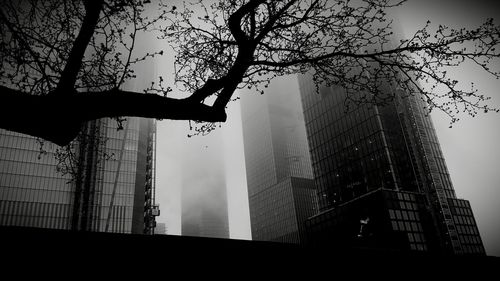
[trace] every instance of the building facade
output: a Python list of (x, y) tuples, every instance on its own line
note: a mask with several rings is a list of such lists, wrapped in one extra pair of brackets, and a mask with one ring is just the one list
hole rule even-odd
[[(80, 136), (69, 151), (63, 153), (61, 148), (46, 142), (42, 148), (36, 138), (4, 130), (0, 130), (0, 224), (4, 225), (64, 229), (82, 231), (100, 231), (126, 233), (149, 233), (154, 225), (154, 215), (159, 212), (154, 203), (154, 173), (155, 121), (138, 118), (130, 118), (124, 124), (124, 130), (117, 130), (117, 122), (109, 119), (102, 119), (90, 122), (85, 125)], [(64, 176), (62, 170), (69, 172)]]
[(318, 191), (319, 213), (306, 221), (311, 245), (324, 245), (438, 252), (448, 254), (485, 254), (484, 248), (468, 200), (457, 199), (431, 119), (426, 111), (424, 102), (420, 99), (384, 85), (384, 92), (395, 96), (393, 100), (383, 105), (364, 104), (349, 109), (345, 107), (346, 94), (343, 88), (319, 86), (318, 93), (311, 76), (301, 75), (299, 82), (315, 180)]
[(313, 176), (303, 117), (300, 105), (300, 98), (297, 88), (297, 82), (291, 83), (286, 79), (274, 79), (264, 96), (250, 92), (241, 93), (241, 104), (243, 136), (249, 205), (251, 228), (253, 240), (273, 241), (292, 243), (303, 243), (305, 238), (305, 230), (304, 223), (306, 219), (316, 213), (317, 209)]
[(46, 155), (41, 155), (40, 144), (35, 138), (29, 136), (0, 129), (0, 225), (7, 225), (64, 229), (71, 229), (72, 201), (74, 194), (74, 188), (68, 183), (71, 179), (70, 175), (62, 176), (56, 171), (57, 163), (55, 156), (55, 148), (50, 144), (45, 144)]

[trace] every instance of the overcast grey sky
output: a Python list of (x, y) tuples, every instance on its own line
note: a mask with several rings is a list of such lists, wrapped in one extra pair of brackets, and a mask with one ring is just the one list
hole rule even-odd
[[(461, 121), (450, 129), (448, 119), (436, 111), (432, 116), (451, 177), (458, 197), (470, 200), (488, 255), (500, 256), (500, 204), (498, 200), (500, 196), (500, 114), (490, 113), (473, 118), (462, 116)], [(178, 159), (182, 157), (180, 148), (187, 138), (188, 123), (177, 121), (162, 121), (158, 123), (157, 180), (157, 201), (160, 205), (162, 214), (157, 220), (167, 224), (168, 234), (180, 234), (180, 178), (181, 170)], [(423, 26), (428, 19), (434, 24), (443, 24), (455, 27), (474, 27), (489, 17), (495, 18), (498, 25), (500, 11), (498, 1), (490, 0), (463, 1), (451, 0), (411, 0), (399, 9), (399, 17), (404, 32), (409, 35), (415, 28)], [(232, 238), (251, 239), (243, 155), (239, 109), (239, 103), (235, 102), (229, 105), (228, 122), (222, 125), (225, 150), (230, 232)], [(488, 77), (474, 68), (466, 68), (451, 73), (459, 81), (474, 81), (479, 90), (492, 97), (491, 103), (500, 108), (500, 81)], [(167, 78), (172, 77), (172, 56), (164, 56), (159, 61), (159, 74)]]

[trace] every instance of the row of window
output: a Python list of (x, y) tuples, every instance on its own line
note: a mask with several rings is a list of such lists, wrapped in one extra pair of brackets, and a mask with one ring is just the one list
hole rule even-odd
[(416, 251), (427, 251), (428, 249), (427, 245), (422, 243), (410, 243), (410, 249)]
[(463, 245), (462, 248), (464, 252), (464, 253), (471, 254), (484, 254), (484, 250), (482, 246), (478, 245)]
[(408, 239), (410, 243), (426, 243), (426, 241), (425, 237), (423, 233), (415, 233), (409, 232), (408, 234), (407, 232)]
[(249, 196), (253, 196), (265, 190), (270, 186), (277, 183), (276, 182), (276, 171), (274, 170), (272, 165), (266, 165), (269, 169), (262, 170), (262, 173), (255, 177), (247, 176)]
[(252, 224), (252, 236), (264, 238), (268, 240), (281, 236), (287, 233), (293, 232), (298, 230), (297, 222), (295, 218), (291, 216), (290, 216), (277, 220), (269, 221), (269, 220), (253, 223)]
[[(110, 222), (108, 232), (115, 233), (131, 233), (132, 227), (132, 223), (130, 219), (122, 219), (116, 220), (118, 219), (112, 219)], [(107, 219), (101, 219), (100, 222), (99, 226), (98, 231), (102, 232), (107, 231), (105, 227), (107, 223)]]
[(388, 192), (387, 194), (386, 192), (388, 199), (389, 199), (393, 201), (400, 201), (415, 202), (419, 202), (420, 199), (419, 194), (416, 194), (404, 192)]
[[(245, 158), (247, 174), (247, 180), (249, 195), (253, 195), (263, 190), (267, 187), (276, 183), (276, 179), (274, 157), (272, 146), (271, 137), (269, 133), (265, 134), (261, 128), (252, 131), (258, 134), (251, 134), (244, 137), (245, 141), (244, 145), (245, 151)], [(245, 124), (244, 122), (243, 131), (245, 133), (247, 127), (257, 123), (255, 120), (251, 120)]]
[[(448, 193), (454, 194), (454, 190), (449, 175), (444, 173), (440, 173), (434, 172), (436, 173), (431, 173), (432, 178), (436, 187), (436, 189), (444, 189), (444, 191), (448, 191)], [(455, 198), (455, 196), (451, 197), (447, 197), (450, 198)]]
[(421, 223), (416, 221), (411, 221), (413, 222), (408, 221), (404, 221), (392, 220), (391, 222), (393, 231), (397, 231), (416, 232), (423, 233), (423, 229)]
[[(463, 224), (459, 224), (459, 222), (460, 221), (456, 220), (456, 227), (457, 231), (459, 234), (474, 235), (479, 235), (479, 233), (475, 224), (469, 224), (465, 225)], [(469, 219), (468, 223), (472, 222), (473, 223), (474, 223), (473, 219), (471, 222)]]
[[(313, 116), (319, 116), (325, 114), (325, 112), (331, 111), (332, 109), (336, 111), (336, 116), (347, 115), (353, 111), (355, 111), (365, 106), (354, 107), (350, 112), (345, 105), (346, 97), (347, 97), (345, 92), (342, 88), (338, 87), (320, 87), (321, 99), (319, 94), (317, 95), (315, 87), (312, 87), (307, 87), (310, 89), (301, 89), (301, 94), (305, 102), (304, 102), (306, 110), (305, 117), (306, 120), (311, 120)], [(311, 112), (307, 114), (307, 110), (311, 110)], [(352, 93), (350, 97), (353, 97)]]
[(72, 202), (73, 197), (73, 193), (70, 189), (66, 191), (44, 190), (30, 189), (26, 188), (6, 187), (0, 187), (0, 198), (3, 200), (18, 201), (41, 202), (47, 203), (68, 204)]
[[(323, 115), (311, 121), (306, 123), (306, 126), (309, 137), (314, 139), (315, 134), (321, 134), (320, 142), (329, 139), (338, 137), (344, 134), (351, 134), (357, 139), (362, 137), (367, 134), (371, 134), (372, 132), (380, 130), (380, 127), (377, 120), (378, 120), (376, 115), (364, 113), (363, 118), (350, 118), (350, 114), (345, 117), (337, 116), (330, 116), (327, 120), (327, 116)], [(357, 112), (363, 112), (365, 111), (355, 111)], [(313, 141), (313, 146), (316, 146)]]
[[(39, 153), (41, 147), (40, 142), (38, 142), (36, 138), (28, 136), (21, 135), (17, 136), (2, 134), (0, 134), (0, 147), (6, 148), (25, 149), (33, 151), (38, 151)], [(56, 146), (46, 143), (43, 146), (43, 150), (50, 152), (55, 152)]]
[(368, 174), (371, 172), (378, 174), (382, 173), (389, 168), (385, 149), (382, 148), (362, 157), (350, 157), (345, 153), (341, 153), (338, 155), (315, 162), (313, 167), (318, 178), (324, 175), (333, 174), (338, 177), (341, 174), (351, 173), (357, 170), (360, 174), (355, 177), (362, 178), (364, 177), (369, 178)]
[(64, 204), (48, 203), (34, 202), (30, 202), (8, 201), (2, 200), (0, 203), (0, 215), (5, 216), (11, 215), (14, 216), (44, 217), (68, 217), (70, 214), (72, 208), (71, 203), (73, 202), (68, 202)]
[(57, 167), (54, 165), (48, 165), (39, 163), (35, 163), (12, 161), (0, 161), (0, 174), (13, 174), (31, 176), (39, 176), (37, 177), (49, 176), (57, 178), (63, 178), (63, 176), (57, 171)]
[[(105, 134), (105, 139), (106, 143), (110, 140), (116, 140), (120, 141), (123, 140), (125, 130), (123, 130), (117, 131), (116, 128), (112, 127), (112, 128), (108, 127)], [(137, 124), (136, 128), (129, 127), (127, 133), (126, 140), (129, 141), (137, 141), (139, 138), (139, 133), (138, 124)]]
[[(135, 190), (135, 183), (133, 182), (119, 182), (116, 184), (116, 188), (115, 193), (118, 194), (129, 195), (133, 195)], [(104, 182), (99, 185), (96, 192), (98, 192), (104, 194), (111, 194), (113, 189), (115, 186), (114, 182)]]
[(281, 188), (277, 187), (260, 193), (255, 196), (250, 196), (250, 204), (251, 212), (256, 215), (260, 215), (277, 212), (280, 213), (287, 213), (288, 211), (285, 212), (285, 210), (293, 209), (293, 195), (290, 190), (288, 190)]
[(469, 209), (471, 208), (470, 204), (467, 200), (455, 199), (449, 199), (449, 204), (456, 207), (460, 207), (464, 208)]
[(13, 136), (26, 137), (30, 137), (30, 136), (20, 133), (4, 129), (0, 129), (0, 135), (3, 136)]
[(29, 188), (41, 190), (57, 190), (64, 191), (73, 188), (68, 179), (60, 178), (56, 177), (42, 176), (33, 176), (13, 174), (4, 174), (0, 173), (0, 187), (23, 188)]
[[(128, 220), (132, 219), (133, 213), (133, 205), (129, 204), (130, 205), (117, 204), (119, 203), (115, 200), (112, 208), (111, 219), (114, 220)], [(109, 207), (108, 202), (109, 204), (109, 201), (103, 200), (103, 204), (97, 205), (94, 206), (95, 211), (94, 215), (98, 216), (102, 219), (107, 219), (108, 215)]]
[(398, 204), (401, 209), (406, 210), (418, 210), (418, 206), (417, 203), (405, 201), (401, 201), (397, 202), (393, 202), (397, 204)]
[(334, 158), (336, 163), (342, 164), (345, 160), (340, 160), (347, 157), (355, 159), (356, 158), (364, 157), (384, 147), (385, 145), (382, 139), (382, 135), (380, 131), (376, 131), (369, 135), (362, 137), (354, 137), (349, 134), (342, 135), (337, 138), (326, 139), (324, 143), (318, 146), (311, 146), (312, 163), (315, 163), (320, 160), (326, 158)]
[[(28, 162), (49, 165), (56, 165), (57, 163), (54, 153), (50, 152), (45, 153), (41, 154), (40, 150), (36, 150), (20, 148), (4, 147), (0, 147), (0, 162), (9, 161), (16, 161), (25, 163)], [(0, 140), (1, 138), (4, 136), (0, 136)]]
[[(135, 183), (136, 172), (135, 171), (131, 172), (126, 172), (120, 171), (119, 175), (118, 176), (118, 183), (124, 184)], [(104, 174), (102, 180), (105, 183), (114, 183), (115, 181), (116, 175), (116, 171), (111, 171), (109, 172), (104, 172)]]
[(64, 229), (68, 230), (71, 226), (71, 218), (55, 217), (44, 217), (26, 216), (4, 215), (0, 215), (0, 225), (9, 226), (34, 227), (44, 228), (59, 229)]
[(288, 164), (288, 168), (290, 176), (302, 177), (307, 178), (313, 178), (313, 174), (312, 169), (309, 150), (306, 135), (304, 130), (302, 130), (299, 137), (299, 131), (294, 135), (288, 137), (286, 144), (286, 152), (283, 156), (287, 158)]
[[(389, 209), (389, 215), (391, 220), (395, 220), (414, 221), (420, 221), (420, 216), (418, 212), (416, 211), (397, 210)], [(416, 205), (415, 208), (414, 210), (416, 210)]]
[(308, 108), (315, 103), (321, 99), (320, 94), (319, 96), (316, 92), (316, 86), (314, 82), (312, 80), (310, 76), (300, 76), (298, 80), (299, 80), (299, 86), (301, 97), (302, 102), (305, 108)]
[(125, 144), (123, 144), (123, 139), (111, 139), (107, 140), (106, 145), (106, 150), (108, 151), (115, 150), (119, 151), (123, 148), (127, 151), (137, 151), (138, 149), (138, 141), (136, 140), (131, 140), (127, 138), (125, 141)]
[(122, 160), (120, 164), (119, 161), (114, 161), (110, 160), (112, 161), (106, 161), (105, 165), (104, 166), (104, 170), (105, 172), (114, 173), (117, 171), (119, 165), (120, 167), (120, 173), (127, 172), (131, 173), (135, 173), (137, 165), (137, 161), (130, 161)]
[(455, 192), (454, 190), (450, 190), (446, 189), (442, 192), (444, 192), (446, 198), (455, 198), (456, 196)]
[(406, 201), (394, 200), (387, 200), (386, 202), (387, 208), (392, 209), (399, 210), (418, 211), (420, 203), (410, 202)]
[[(119, 205), (131, 206), (133, 203), (134, 191), (135, 189), (133, 184), (126, 184), (122, 185), (118, 184), (115, 191), (114, 204)], [(106, 206), (111, 199), (111, 195), (113, 191), (114, 185), (112, 184), (105, 184), (99, 187), (95, 192), (96, 196), (100, 196), (100, 201), (96, 201)]]
[[(74, 194), (73, 188), (69, 188), (66, 190), (43, 190), (31, 188), (5, 187), (0, 187), (0, 197), (2, 200), (6, 200), (22, 202), (42, 202), (47, 203), (68, 204), (72, 202)], [(115, 203), (119, 205), (131, 205), (133, 201), (133, 197), (134, 185), (124, 186), (119, 184), (115, 193)], [(109, 203), (112, 185), (108, 185), (104, 187), (105, 194), (100, 191), (96, 191), (97, 194), (103, 194), (104, 197)]]
[(463, 245), (465, 244), (469, 244), (482, 245), (482, 242), (478, 234), (474, 234), (470, 235), (461, 235), (459, 236), (461, 244)]
[(473, 216), (471, 209), (469, 208), (451, 207), (452, 213), (456, 215), (467, 216)]
[[(105, 162), (109, 162), (113, 163), (118, 161), (120, 156), (121, 151), (121, 147), (120, 149), (106, 149), (105, 154), (101, 154), (103, 158), (100, 159), (106, 159)], [(124, 150), (122, 156), (122, 161), (127, 161), (136, 162), (137, 160), (137, 151), (132, 151)]]
[(353, 162), (345, 162), (349, 164), (340, 169), (326, 173), (316, 172), (320, 174), (316, 179), (318, 191), (333, 190), (338, 193), (343, 198), (337, 198), (334, 196), (328, 200), (348, 200), (372, 190), (380, 188), (392, 189), (394, 188), (394, 184), (391, 171), (387, 165), (387, 163), (380, 163), (376, 161), (372, 161), (364, 158), (363, 161)]
[[(44, 167), (37, 167), (37, 164), (30, 167), (38, 170), (31, 172), (22, 173), (22, 171), (16, 170), (19, 173), (15, 174), (0, 173), (0, 187), (23, 188), (29, 188), (41, 190), (67, 190), (71, 188), (72, 184), (68, 178), (54, 177), (49, 177), (45, 175), (52, 175), (49, 173), (41, 173), (44, 171)], [(120, 172), (118, 179), (119, 185), (135, 183), (135, 179), (136, 173), (135, 172)], [(114, 183), (116, 175), (116, 172), (105, 172), (104, 176), (101, 180), (106, 183)], [(29, 168), (25, 170), (29, 170)]]
[(448, 173), (448, 170), (445, 163), (444, 157), (441, 150), (440, 146), (438, 142), (430, 141), (431, 149), (432, 149), (432, 153), (436, 161), (437, 167), (438, 165), (438, 170), (442, 173)]
[(293, 196), (289, 183), (285, 182), (281, 184), (281, 188), (277, 186), (265, 192), (260, 193), (255, 197), (250, 197), (250, 210), (252, 226), (252, 230), (255, 235), (261, 238), (272, 239), (280, 236), (292, 231), (296, 231), (297, 225), (294, 207)]
[(426, 159), (429, 166), (432, 177), (434, 181), (434, 185), (436, 189), (444, 189), (444, 195), (449, 198), (454, 198), (456, 197), (448, 172), (433, 126), (430, 117), (426, 116), (420, 109), (419, 112), (421, 119), (417, 118), (416, 125), (422, 133), (421, 136), (423, 137), (426, 144), (423, 148), (426, 152)]
[(298, 227), (296, 217), (290, 214), (284, 216), (280, 219), (268, 219), (252, 221), (252, 229), (253, 233), (264, 234), (268, 234), (272, 233), (276, 236), (279, 236), (289, 232), (297, 231)]
[(468, 215), (464, 216), (460, 215), (454, 215), (453, 218), (455, 222), (455, 224), (470, 225), (475, 225), (475, 223), (474, 219), (472, 215)]

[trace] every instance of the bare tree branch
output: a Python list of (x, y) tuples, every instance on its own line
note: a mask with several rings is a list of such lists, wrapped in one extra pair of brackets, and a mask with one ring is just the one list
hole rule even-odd
[(78, 35), (74, 42), (62, 74), (55, 94), (59, 94), (64, 92), (68, 93), (70, 89), (73, 89), (76, 82), (77, 76), (82, 64), (82, 59), (89, 43), (94, 33), (103, 6), (104, 0), (98, 0), (92, 1), (84, 0), (84, 2), (86, 13)]
[(175, 99), (153, 94), (148, 94), (117, 90), (112, 90), (100, 92), (82, 92), (69, 95), (55, 96), (51, 95), (45, 96), (31, 95), (0, 86), (0, 92), (2, 96), (2, 103), (5, 109), (0, 112), (0, 127), (6, 129), (43, 138), (61, 146), (67, 144), (76, 137), (83, 122), (94, 120), (107, 117), (132, 116), (150, 118), (178, 120), (192, 120), (210, 122), (223, 122), (227, 119), (225, 112), (200, 103), (194, 103), (185, 99)]
[[(0, 90), (2, 103), (9, 109), (1, 113), (0, 127), (41, 137), (61, 145), (67, 144), (76, 136), (82, 122), (104, 117), (136, 116), (154, 118), (198, 121), (205, 131), (207, 122), (217, 122), (226, 120), (225, 109), (238, 88), (249, 87), (263, 93), (272, 77), (311, 73), (316, 84), (344, 87), (349, 99), (357, 103), (385, 100), (389, 97), (382, 86), (388, 83), (410, 94), (419, 95), (427, 102), (430, 109), (437, 108), (445, 112), (454, 123), (462, 110), (474, 116), (479, 111), (499, 110), (488, 106), (488, 99), (473, 87), (465, 90), (447, 71), (468, 63), (479, 66), (485, 73), (500, 78), (498, 67), (500, 38), (500, 27), (490, 19), (476, 29), (455, 29), (439, 26), (432, 33), (429, 22), (409, 39), (402, 39), (393, 34), (393, 24), (388, 15), (392, 8), (404, 4), (405, 0), (364, 0), (354, 1), (298, 0), (275, 1), (269, 0), (194, 1), (181, 8), (161, 3), (155, 8), (156, 15), (150, 18), (145, 8), (151, 1), (116, 0), (80, 1), (58, 0), (7, 0), (0, 15), (0, 32), (4, 39), (0, 43)], [(188, 96), (180, 100), (167, 96), (171, 87), (152, 86), (148, 94), (117, 90), (136, 76), (132, 65), (162, 54), (162, 50), (139, 54), (134, 51), (137, 35), (144, 32), (161, 32), (159, 40), (166, 39), (175, 51), (175, 85)], [(148, 77), (153, 82), (157, 77)], [(208, 100), (214, 101), (210, 107)]]

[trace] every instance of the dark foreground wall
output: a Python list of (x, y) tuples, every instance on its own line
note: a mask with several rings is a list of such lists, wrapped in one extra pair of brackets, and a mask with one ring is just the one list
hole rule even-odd
[[(0, 274), (5, 274), (13, 267), (21, 268), (16, 274), (34, 273), (52, 276), (69, 270), (73, 278), (96, 271), (96, 279), (102, 270), (120, 275), (139, 274), (148, 280), (152, 276), (164, 276), (160, 279), (181, 280), (191, 280), (191, 276), (216, 276), (230, 280), (249, 280), (249, 276), (266, 272), (273, 273), (273, 276), (293, 277), (297, 274), (305, 274), (310, 277), (327, 274), (329, 276), (346, 273), (350, 275), (391, 276), (397, 272), (403, 271), (409, 276), (434, 272), (443, 272), (449, 276), (472, 272), (478, 277), (499, 266), (500, 258), (492, 257), (454, 257), (419, 255), (404, 253), (355, 249), (336, 249), (332, 248), (314, 249), (302, 248), (296, 245), (269, 242), (161, 235), (152, 236), (129, 234), (71, 232), (62, 230), (12, 227), (0, 227)], [(186, 278), (167, 278), (179, 273), (186, 274)], [(267, 275), (261, 275), (260, 280), (264, 280)]]

